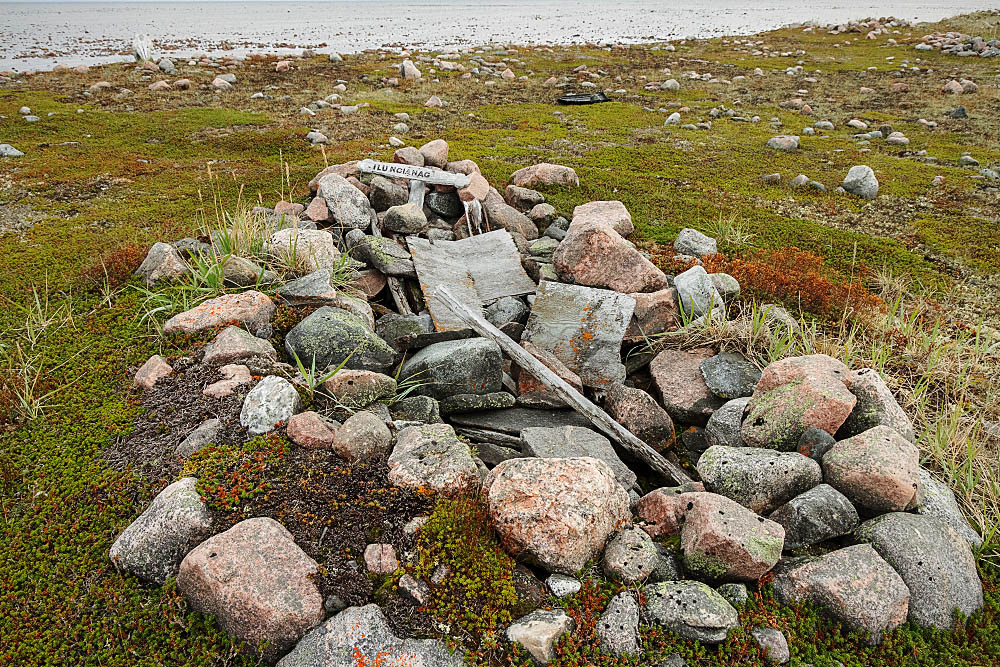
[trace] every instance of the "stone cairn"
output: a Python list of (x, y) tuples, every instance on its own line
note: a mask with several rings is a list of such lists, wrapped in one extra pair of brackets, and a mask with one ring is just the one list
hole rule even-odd
[[(166, 321), (164, 334), (222, 330), (187, 362), (217, 369), (217, 381), (203, 389), (207, 397), (244, 396), (238, 425), (257, 435), (283, 428), (295, 446), (330, 449), (344, 459), (388, 455), (388, 480), (399, 487), (430, 489), (442, 496), (479, 495), (507, 552), (543, 572), (551, 595), (568, 596), (580, 589), (579, 570), (596, 561), (606, 577), (644, 588), (644, 605), (629, 591), (614, 597), (598, 630), (602, 650), (616, 655), (637, 652), (639, 618), (692, 640), (719, 643), (739, 624), (737, 608), (760, 579), (770, 574), (779, 601), (814, 603), (873, 643), (908, 619), (926, 627), (952, 628), (954, 609), (970, 615), (984, 604), (971, 548), (982, 541), (963, 517), (951, 491), (921, 468), (912, 424), (876, 370), (852, 368), (821, 354), (782, 359), (761, 370), (742, 356), (706, 347), (656, 350), (656, 336), (724, 317), (740, 286), (727, 274), (708, 274), (697, 258), (716, 253), (716, 241), (690, 228), (679, 233), (674, 249), (695, 265), (677, 276), (667, 276), (627, 239), (635, 228), (622, 202), (600, 201), (577, 206), (569, 222), (533, 188), (579, 187), (574, 170), (542, 163), (516, 171), (501, 195), (470, 160), (450, 161), (446, 141), (396, 150), (393, 162), (470, 176), (466, 187), (431, 186), (421, 204), (410, 199), (407, 182), (361, 173), (356, 162), (327, 167), (309, 184), (315, 196), (308, 205), (284, 202), (262, 213), (273, 227), (267, 251), (286, 258), (294, 247), (300, 276), (285, 283), (245, 258), (232, 257), (224, 264), (226, 281), (254, 287), (266, 276), (274, 296), (252, 289), (213, 298)], [(172, 577), (194, 608), (215, 615), (222, 628), (283, 666), (351, 664), (356, 654), (407, 654), (426, 664), (463, 664), (438, 641), (399, 638), (375, 603), (328, 615), (313, 577), (318, 567), (275, 519), (253, 517), (219, 533), (190, 476), (168, 485), (114, 543), (109, 555), (117, 567), (155, 584)], [(305, 380), (268, 342), (278, 303), (320, 306), (286, 333), (284, 358), (318, 370), (345, 364), (323, 387), (341, 403), (356, 408), (344, 424), (303, 408), (296, 386)], [(539, 609), (513, 623), (505, 634), (543, 663), (553, 658), (555, 640), (574, 626), (565, 612)], [(155, 243), (139, 271), (149, 285), (184, 277), (192, 254), (209, 249), (203, 240)], [(178, 443), (177, 456), (188, 457), (232, 426), (213, 418)], [(391, 574), (398, 566), (394, 545), (372, 543), (364, 553), (368, 571)], [(149, 392), (175, 371), (156, 355), (136, 372), (135, 385)], [(774, 628), (752, 628), (753, 635), (777, 662), (788, 658), (786, 638)], [(399, 582), (399, 593), (418, 605), (434, 584), (406, 575)], [(769, 306), (768, 326), (796, 328), (796, 321), (778, 306)], [(399, 383), (418, 378), (413, 394), (393, 402)], [(640, 494), (639, 475), (660, 479), (663, 487)], [(346, 263), (352, 275), (346, 288), (330, 283)], [(687, 471), (676, 464), (679, 452), (695, 465)], [(680, 538), (676, 549), (662, 543), (668, 537)]]

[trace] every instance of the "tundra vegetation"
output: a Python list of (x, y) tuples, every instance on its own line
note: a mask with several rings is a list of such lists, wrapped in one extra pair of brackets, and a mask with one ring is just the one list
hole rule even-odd
[[(395, 133), (410, 146), (445, 137), (454, 156), (475, 160), (490, 184), (504, 184), (514, 170), (543, 161), (572, 166), (580, 177), (580, 188), (540, 188), (561, 216), (590, 200), (621, 200), (634, 218), (634, 241), (670, 274), (687, 269), (671, 246), (681, 228), (694, 228), (719, 240), (719, 254), (705, 259), (709, 272), (729, 272), (743, 287), (735, 308), (751, 326), (717, 323), (650, 343), (687, 348), (705, 345), (743, 353), (759, 367), (788, 356), (823, 352), (853, 367), (878, 369), (913, 422), (922, 465), (948, 484), (985, 543), (975, 551), (986, 607), (948, 632), (905, 624), (872, 647), (809, 604), (778, 605), (766, 576), (738, 609), (742, 626), (716, 647), (688, 641), (658, 626), (640, 626), (640, 654), (621, 658), (599, 653), (594, 637), (602, 611), (623, 587), (583, 571), (578, 594), (533, 602), (568, 611), (576, 629), (556, 643), (554, 665), (653, 665), (677, 653), (691, 665), (770, 664), (749, 631), (763, 625), (784, 632), (794, 665), (980, 665), (1000, 663), (1000, 318), (996, 308), (1000, 283), (1000, 185), (960, 162), (965, 153), (995, 171), (1000, 163), (1000, 58), (966, 58), (913, 48), (924, 33), (953, 31), (996, 38), (997, 12), (964, 15), (879, 36), (788, 28), (752, 36), (627, 47), (512, 47), (528, 80), (500, 80), (488, 87), (445, 70), (387, 87), (400, 59), (381, 53), (298, 59), (278, 73), (273, 56), (240, 64), (231, 90), (147, 90), (156, 77), (132, 64), (15, 77), (0, 84), (0, 137), (25, 155), (0, 159), (0, 524), (0, 663), (7, 665), (204, 665), (257, 664), (211, 617), (192, 611), (172, 580), (160, 588), (114, 570), (108, 547), (161, 490), (184, 472), (200, 473), (199, 491), (231, 524), (261, 511), (341, 554), (378, 537), (378, 529), (402, 535), (391, 517), (421, 511), (432, 516), (414, 544), (422, 576), (443, 562), (465, 574), (435, 592), (408, 629), (418, 636), (443, 638), (481, 664), (529, 664), (525, 653), (505, 640), (502, 629), (526, 609), (516, 561), (501, 550), (478, 503), (395, 489), (376, 462), (343, 462), (296, 450), (277, 434), (208, 447), (180, 468), (122, 460), (115, 447), (140, 428), (165, 433), (180, 424), (177, 405), (146, 406), (129, 383), (135, 369), (155, 353), (169, 359), (206, 343), (212, 335), (160, 336), (165, 317), (226, 289), (208, 267), (183, 285), (152, 292), (132, 276), (152, 242), (201, 235), (222, 226), (253, 231), (252, 205), (309, 201), (308, 181), (326, 165), (393, 154), (387, 140)], [(582, 65), (611, 93), (611, 103), (557, 108), (549, 77), (571, 76)], [(882, 187), (874, 201), (834, 193), (849, 168), (869, 164)], [(764, 148), (774, 134), (795, 134), (823, 118), (836, 123), (828, 138), (802, 136), (802, 149), (785, 153)], [(855, 118), (905, 133), (908, 144), (860, 143), (844, 124)], [(328, 111), (305, 117), (299, 108), (332, 92), (338, 80), (346, 80), (345, 103), (366, 105), (349, 115)], [(357, 583), (350, 604), (393, 599), (400, 572)], [(761, 303), (780, 303), (799, 320), (799, 331), (774, 334), (764, 326)], [(280, 306), (274, 319), (276, 348), (305, 313)], [(942, 95), (945, 82), (963, 78), (979, 83), (974, 95)], [(681, 106), (685, 123), (712, 120), (708, 131), (663, 124)], [(817, 100), (810, 116), (781, 103), (797, 96)], [(761, 121), (748, 123), (708, 115), (720, 106)], [(827, 186), (827, 192), (787, 185), (799, 173)], [(216, 73), (182, 65), (184, 76), (208, 83)], [(778, 57), (755, 56), (746, 41), (764, 41)], [(681, 81), (679, 91), (646, 86), (671, 77)], [(408, 133), (393, 131), (397, 113), (409, 113)], [(98, 79), (110, 82), (112, 90), (81, 96)], [(312, 128), (330, 141), (316, 146), (305, 139)], [(21, 122), (19, 108), (28, 106), (40, 122)], [(691, 70), (729, 83), (683, 78)], [(775, 171), (783, 176), (777, 185), (761, 180)], [(907, 58), (921, 71), (898, 72)], [(948, 115), (961, 103), (969, 118)], [(432, 94), (448, 105), (425, 107)], [(297, 502), (309, 486), (313, 504)], [(785, 74), (801, 62), (804, 74)]]

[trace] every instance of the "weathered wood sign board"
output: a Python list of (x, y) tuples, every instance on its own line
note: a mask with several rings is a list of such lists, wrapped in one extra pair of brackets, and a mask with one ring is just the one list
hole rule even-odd
[(441, 185), (449, 185), (459, 188), (468, 187), (471, 178), (467, 175), (455, 173), (424, 167), (402, 164), (381, 162), (367, 159), (359, 162), (357, 166), (361, 172), (379, 175), (394, 179), (398, 178), (421, 181), (432, 184)]
[(447, 331), (467, 328), (467, 324), (439, 299), (436, 288), (447, 285), (454, 297), (477, 312), (482, 312), (482, 306), (505, 296), (518, 296), (535, 292), (536, 286), (521, 265), (520, 256), (509, 232), (502, 229), (455, 241), (432, 241), (414, 236), (406, 237), (427, 307), (438, 331)]

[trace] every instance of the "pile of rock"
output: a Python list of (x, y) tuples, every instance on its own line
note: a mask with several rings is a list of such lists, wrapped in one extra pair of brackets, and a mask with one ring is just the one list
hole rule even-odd
[[(906, 620), (950, 628), (953, 607), (970, 614), (983, 604), (970, 546), (978, 538), (962, 517), (951, 493), (919, 467), (912, 425), (875, 370), (852, 370), (823, 354), (786, 359), (761, 369), (739, 355), (707, 348), (648, 350), (650, 338), (723, 317), (740, 288), (733, 278), (694, 267), (669, 277), (627, 239), (635, 227), (621, 201), (590, 202), (577, 207), (567, 221), (535, 187), (576, 187), (580, 181), (569, 167), (540, 163), (515, 172), (501, 195), (470, 160), (451, 161), (446, 141), (397, 149), (394, 163), (466, 176), (461, 187), (433, 185), (422, 199), (410, 183), (364, 172), (359, 162), (328, 166), (313, 179), (311, 202), (281, 203), (267, 214), (276, 227), (266, 246), (275, 257), (295, 252), (301, 278), (270, 277), (273, 298), (255, 289), (216, 297), (165, 322), (164, 333), (222, 331), (184, 363), (218, 370), (206, 396), (242, 396), (239, 418), (208, 420), (178, 444), (177, 456), (189, 456), (228, 428), (259, 434), (282, 430), (296, 446), (328, 449), (345, 460), (384, 459), (390, 484), (445, 496), (481, 496), (504, 549), (542, 574), (553, 596), (580, 590), (575, 575), (590, 562), (599, 562), (605, 577), (644, 587), (643, 603), (625, 591), (606, 608), (598, 635), (604, 652), (637, 653), (639, 619), (706, 643), (721, 642), (739, 622), (737, 609), (752, 584), (771, 571), (781, 600), (813, 602), (874, 641)], [(217, 535), (213, 518), (189, 476), (167, 487), (113, 545), (110, 558), (121, 568), (156, 584), (174, 576), (193, 607), (211, 614), (233, 635), (285, 665), (337, 664), (344, 657), (402, 651), (427, 664), (462, 664), (439, 641), (398, 638), (377, 606), (351, 607), (327, 619), (314, 578), (318, 566), (273, 518), (248, 519)], [(688, 458), (701, 481), (683, 478), (642, 495), (636, 480), (658, 474), (623, 447), (621, 435), (567, 407), (567, 395), (520, 366), (497, 341), (519, 347), (647, 446), (649, 455)], [(543, 664), (554, 656), (553, 642), (575, 625), (563, 611), (536, 610), (512, 624), (505, 634)], [(188, 256), (219, 242), (212, 238), (154, 245), (140, 271), (150, 284), (185, 275)], [(297, 359), (307, 368), (341, 368), (320, 390), (346, 411), (304, 410), (298, 387), (307, 381), (289, 363)], [(277, 302), (314, 309), (285, 334), (281, 355), (269, 340)], [(715, 240), (686, 228), (674, 244), (678, 255), (694, 262), (717, 251)], [(397, 545), (372, 543), (365, 551), (364, 567), (379, 575), (398, 571)], [(441, 299), (442, 286), (501, 333), (482, 338)], [(147, 392), (172, 381), (172, 366), (155, 356), (135, 376)], [(420, 605), (440, 581), (419, 579), (409, 570), (397, 582), (402, 599)], [(756, 640), (778, 657), (788, 645), (773, 629), (753, 628)], [(776, 305), (766, 312), (773, 326), (796, 326)], [(799, 558), (795, 551), (819, 545), (831, 550), (823, 557)], [(345, 264), (353, 272), (348, 286), (330, 282)], [(676, 551), (661, 541), (677, 536)]]
[(809, 26), (814, 29), (818, 28), (826, 30), (831, 35), (854, 33), (861, 33), (872, 39), (881, 34), (899, 33), (898, 29), (912, 25), (910, 21), (893, 17), (883, 17), (881, 18), (869, 18), (861, 20), (853, 20), (846, 23)]
[(936, 32), (923, 36), (922, 40), (915, 48), (922, 51), (938, 50), (946, 54), (962, 57), (979, 57), (986, 58), (1000, 56), (1000, 40), (994, 38), (988, 39), (981, 36), (974, 37), (966, 34), (955, 32), (944, 33)]

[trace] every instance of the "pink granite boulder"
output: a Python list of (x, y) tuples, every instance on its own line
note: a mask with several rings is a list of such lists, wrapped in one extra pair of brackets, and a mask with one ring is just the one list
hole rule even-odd
[(325, 449), (333, 446), (336, 436), (337, 427), (318, 413), (311, 411), (306, 411), (292, 416), (288, 421), (287, 430), (287, 435), (292, 442), (302, 447), (312, 449)]
[(573, 213), (572, 220), (582, 224), (588, 222), (603, 222), (611, 225), (614, 230), (624, 237), (631, 235), (635, 231), (631, 216), (622, 202), (618, 201), (594, 201), (575, 207)]
[(793, 561), (779, 568), (774, 577), (774, 592), (777, 599), (786, 604), (814, 603), (849, 629), (865, 631), (870, 644), (880, 643), (883, 633), (894, 630), (907, 620), (910, 592), (900, 575), (868, 544), (859, 544), (834, 551), (818, 557)]
[(159, 380), (169, 375), (173, 372), (173, 368), (168, 364), (164, 358), (159, 355), (153, 355), (139, 368), (134, 377), (134, 386), (142, 389), (146, 391), (152, 389)]
[(632, 319), (625, 334), (625, 342), (640, 343), (655, 335), (679, 329), (682, 323), (682, 319), (678, 305), (676, 289), (669, 288), (647, 293), (637, 293), (629, 295), (635, 299), (635, 306)]
[(628, 495), (616, 480), (614, 473), (605, 462), (589, 457), (576, 458), (520, 458), (504, 461), (497, 465), (485, 480), (483, 488), (490, 518), (506, 550), (516, 558), (522, 558), (551, 572), (573, 574), (600, 553), (610, 535), (616, 530), (631, 524)]
[(709, 389), (700, 368), (703, 361), (714, 356), (715, 351), (706, 347), (684, 351), (668, 349), (659, 353), (650, 364), (650, 371), (664, 407), (671, 417), (678, 422), (704, 426), (714, 411), (721, 407), (725, 401), (715, 396)]
[(916, 507), (919, 497), (919, 452), (915, 446), (889, 427), (880, 425), (839, 442), (823, 455), (822, 464), (825, 481), (849, 498), (855, 505), (878, 513), (904, 511)]
[(565, 237), (553, 254), (553, 266), (562, 281), (587, 286), (611, 289), (626, 294), (657, 291), (668, 288), (668, 281), (665, 275), (616, 231), (610, 223), (594, 220), (573, 220)]
[(205, 301), (193, 308), (170, 318), (163, 326), (163, 333), (169, 335), (177, 333), (190, 334), (202, 332), (223, 325), (237, 323), (244, 324), (252, 334), (267, 339), (271, 333), (270, 320), (276, 308), (270, 298), (258, 291), (251, 290), (246, 292), (235, 294), (226, 294)]
[(265, 661), (272, 662), (286, 652), (310, 629), (323, 619), (322, 597), (314, 580), (320, 575), (317, 564), (296, 545), (291, 535), (282, 525), (270, 518), (253, 518), (242, 521), (226, 531), (208, 539), (188, 553), (181, 564), (176, 583), (193, 608), (203, 613), (214, 615), (220, 626), (233, 637), (244, 642)]
[(684, 508), (681, 532), (681, 548), (686, 570), (703, 579), (755, 582), (774, 567), (780, 558), (783, 547), (785, 532), (781, 525), (760, 516), (731, 499), (712, 493), (692, 494)]
[(540, 186), (551, 186), (558, 185), (572, 187), (579, 187), (579, 179), (576, 173), (572, 168), (560, 165), (548, 163), (541, 163), (518, 170), (511, 175), (511, 183), (517, 187), (532, 188)]
[(809, 428), (819, 428), (833, 436), (852, 412), (857, 400), (846, 385), (850, 370), (842, 363), (828, 355), (817, 354), (786, 358), (768, 365), (764, 370), (749, 401), (741, 429), (741, 435), (746, 446), (771, 448), (783, 451), (794, 451), (803, 433)]

